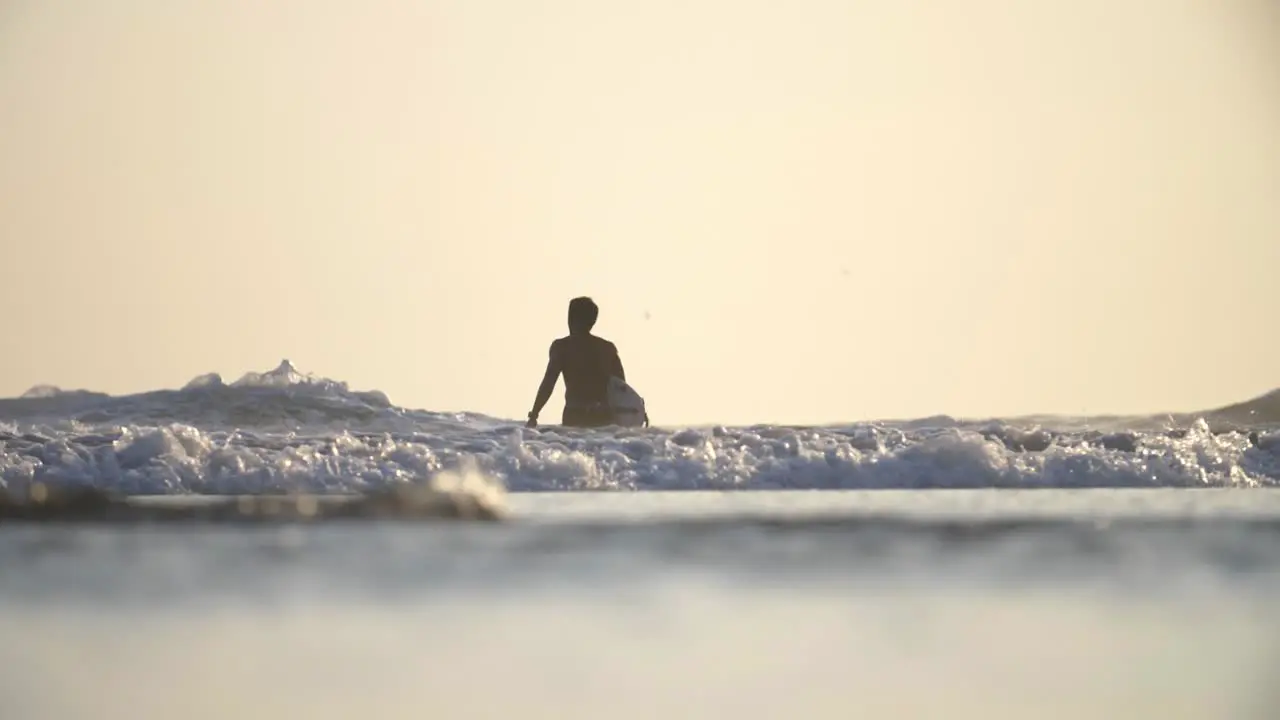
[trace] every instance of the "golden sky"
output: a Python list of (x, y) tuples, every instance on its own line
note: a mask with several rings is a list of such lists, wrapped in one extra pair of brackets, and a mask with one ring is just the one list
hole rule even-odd
[(385, 392), (401, 406), (524, 417), (571, 296), (590, 293), (602, 306), (598, 332), (615, 342), (656, 423), (823, 422), (885, 417), (1190, 410), (1246, 398), (1280, 385), (1276, 271), (1280, 268), (1280, 10), (1269, 0), (848, 0), (453, 1), (220, 0), (8, 0), (0, 5), (0, 298), (7, 310), (0, 361), (0, 395), (13, 396), (38, 383), (122, 393), (177, 386), (206, 371), (232, 378), (290, 359), (302, 369)]

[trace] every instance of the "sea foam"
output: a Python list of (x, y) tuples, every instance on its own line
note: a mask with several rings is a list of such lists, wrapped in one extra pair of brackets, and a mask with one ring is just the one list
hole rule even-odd
[(585, 430), (554, 427), (527, 429), (514, 420), (469, 413), (445, 413), (401, 408), (379, 391), (352, 391), (345, 383), (302, 373), (286, 360), (272, 371), (249, 374), (228, 385), (216, 374), (201, 375), (182, 388), (122, 396), (41, 386), (17, 398), (0, 400), (0, 484), (17, 492), (35, 483), (84, 485), (126, 494), (362, 493), (408, 483), (451, 483), (476, 492), (575, 490), (984, 488), (1258, 487), (1280, 485), (1280, 434), (1267, 411), (1276, 399), (1271, 395), (1228, 409), (1233, 413), (1089, 422), (1077, 419), (959, 421), (949, 418), (804, 427), (768, 425)]

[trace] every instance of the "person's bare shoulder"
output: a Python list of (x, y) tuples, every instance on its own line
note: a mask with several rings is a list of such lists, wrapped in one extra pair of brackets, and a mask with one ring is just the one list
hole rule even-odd
[(602, 339), (601, 346), (604, 356), (611, 359), (615, 362), (620, 362), (620, 355), (617, 347), (613, 342)]

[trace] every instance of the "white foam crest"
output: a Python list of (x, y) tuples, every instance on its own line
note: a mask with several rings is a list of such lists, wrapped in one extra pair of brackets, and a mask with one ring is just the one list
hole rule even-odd
[(31, 399), (40, 399), (56, 397), (67, 392), (56, 386), (44, 384), (33, 386), (21, 395), (22, 398)]
[(275, 369), (263, 373), (249, 372), (233, 383), (232, 387), (271, 387), (280, 388), (309, 387), (329, 391), (348, 392), (347, 383), (317, 376), (309, 373), (303, 373), (296, 369), (288, 359), (284, 359)]
[(1280, 434), (1218, 433), (1201, 421), (1183, 433), (1134, 434), (1120, 438), (1062, 434), (1039, 439), (1038, 450), (1019, 449), (1029, 433), (1006, 427), (1007, 441), (991, 433), (954, 427), (911, 431), (869, 424), (836, 428), (724, 427), (674, 431), (639, 429), (610, 432), (550, 430), (460, 423), (452, 429), (401, 433), (275, 433), (244, 429), (208, 430), (184, 424), (91, 427), (75, 423), (60, 427), (0, 428), (0, 482), (14, 488), (34, 482), (86, 484), (132, 494), (215, 493), (358, 492), (400, 483), (434, 483), (466, 493), (487, 487), (517, 490), (926, 488), (1249, 487), (1280, 485)]
[(467, 419), (463, 417), (408, 410), (394, 406), (385, 394), (377, 390), (351, 391), (346, 383), (298, 371), (287, 359), (274, 369), (263, 373), (250, 372), (228, 386), (218, 373), (207, 373), (192, 379), (180, 390), (162, 390), (119, 397), (83, 391), (62, 391), (50, 386), (37, 386), (18, 399), (0, 399), (0, 417), (32, 426), (76, 422), (92, 425), (154, 425), (182, 423), (204, 428), (250, 427), (274, 431), (296, 431), (305, 428), (336, 431), (346, 427), (359, 427), (364, 430), (401, 431), (420, 429), (433, 423), (445, 425)]
[(298, 492), (343, 493), (385, 488), (398, 483), (428, 484), (439, 491), (481, 495), (492, 501), (504, 493), (501, 481), (484, 475), (460, 453), (448, 457), (437, 454), (430, 444), (390, 438), (357, 438), (347, 434), (306, 438), (294, 436), (260, 436), (239, 432), (205, 432), (190, 426), (176, 424), (163, 427), (123, 427), (114, 433), (0, 436), (0, 484), (10, 488), (24, 488), (34, 482), (89, 485), (128, 494), (253, 494)]
[[(437, 413), (397, 408), (380, 391), (351, 391), (346, 383), (303, 373), (286, 359), (269, 372), (250, 372), (228, 386), (216, 372), (196, 377), (183, 388), (117, 397), (39, 385), (22, 398), (0, 400), (0, 457), (0, 482), (11, 485), (36, 481), (82, 483), (133, 493), (352, 492), (399, 482), (424, 482), (442, 472), (491, 478), (517, 490), (622, 489), (921, 488), (1034, 487), (1244, 487), (1280, 484), (1280, 431), (1266, 424), (1226, 429), (1216, 418), (1152, 423), (1068, 424), (1042, 428), (1036, 419), (977, 423), (945, 417), (833, 427), (768, 426), (590, 431), (557, 429), (527, 430), (513, 422), (479, 415)], [(1240, 406), (1265, 409), (1274, 399), (1267, 396)]]

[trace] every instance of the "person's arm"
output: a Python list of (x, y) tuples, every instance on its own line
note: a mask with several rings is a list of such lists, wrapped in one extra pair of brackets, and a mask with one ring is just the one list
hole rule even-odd
[(527, 427), (536, 427), (539, 414), (543, 408), (550, 399), (561, 372), (561, 367), (557, 343), (552, 343), (549, 352), (549, 357), (547, 366), (536, 396), (534, 405), (528, 417)]

